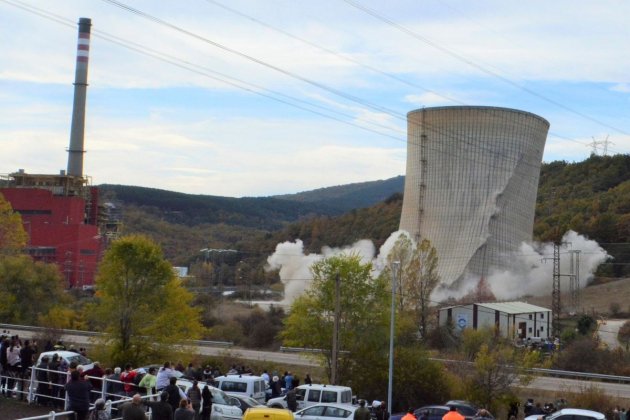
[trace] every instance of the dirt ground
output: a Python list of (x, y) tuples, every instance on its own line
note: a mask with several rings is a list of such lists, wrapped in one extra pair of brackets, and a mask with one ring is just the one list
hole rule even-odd
[[(30, 405), (23, 401), (19, 401), (15, 399), (11, 398), (0, 397), (0, 419), (5, 420), (12, 420), (24, 418), (49, 414), (51, 410), (50, 408), (42, 407), (35, 404)], [(68, 417), (56, 417), (60, 420), (64, 420)]]
[[(580, 301), (582, 310), (587, 313), (596, 312), (600, 314), (609, 312), (611, 303), (615, 303), (619, 304), (621, 312), (630, 312), (630, 278), (616, 279), (600, 284), (589, 286), (581, 289)], [(541, 296), (529, 297), (525, 299), (529, 303), (545, 307), (551, 307), (551, 295), (547, 296)], [(561, 301), (568, 302), (569, 298), (568, 294), (561, 293)]]

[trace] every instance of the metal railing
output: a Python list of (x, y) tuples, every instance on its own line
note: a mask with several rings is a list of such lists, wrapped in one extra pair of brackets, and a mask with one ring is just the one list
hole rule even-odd
[[(0, 324), (0, 329), (15, 331), (15, 330), (22, 331), (27, 331), (35, 333), (45, 333), (53, 330), (63, 335), (73, 335), (89, 337), (106, 336), (106, 333), (68, 329), (52, 329), (43, 327), (9, 324)], [(230, 341), (197, 340), (190, 340), (185, 343), (197, 346), (214, 347), (227, 347), (225, 348), (233, 347), (234, 343)]]
[[(30, 373), (21, 376), (9, 375), (5, 371), (0, 376), (0, 389), (10, 396), (14, 394), (30, 403), (35, 403), (45, 406), (51, 406), (64, 411), (51, 411), (47, 414), (31, 417), (27, 417), (19, 420), (40, 420), (53, 419), (73, 415), (74, 411), (69, 411), (69, 402), (64, 388), (67, 382), (69, 373), (58, 370), (46, 369), (34, 366), (30, 369)], [(105, 410), (109, 413), (117, 412), (116, 406), (132, 401), (130, 394), (138, 391), (137, 385), (127, 383), (105, 377), (101, 378), (86, 375), (84, 380), (94, 380), (101, 381), (101, 389), (96, 388), (91, 391), (91, 402), (90, 411), (94, 410), (94, 402), (99, 398), (106, 400)], [(55, 380), (37, 381), (38, 372), (42, 378), (41, 372), (46, 372), (46, 377), (51, 378), (48, 374), (52, 373)], [(152, 394), (147, 391), (147, 395), (142, 396), (142, 400), (158, 400), (158, 394)], [(125, 393), (123, 389), (124, 385), (133, 385), (133, 392)], [(111, 416), (115, 420), (121, 417)]]

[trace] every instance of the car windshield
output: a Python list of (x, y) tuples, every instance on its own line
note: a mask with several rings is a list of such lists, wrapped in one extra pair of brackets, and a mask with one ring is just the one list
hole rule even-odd
[(74, 362), (78, 365), (84, 365), (84, 366), (92, 363), (93, 362), (89, 359), (79, 354), (69, 356), (65, 357), (69, 364), (70, 363)]
[(228, 405), (228, 398), (227, 394), (219, 389), (215, 388), (210, 388), (210, 389), (212, 396), (212, 402), (215, 403), (224, 405)]
[(244, 396), (245, 397), (240, 397), (247, 405), (251, 406), (255, 406), (262, 405), (258, 401), (250, 397)]

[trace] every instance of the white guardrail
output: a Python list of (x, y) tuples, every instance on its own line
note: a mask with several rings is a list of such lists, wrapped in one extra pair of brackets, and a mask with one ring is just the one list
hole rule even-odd
[[(595, 380), (607, 382), (613, 382), (625, 384), (630, 384), (630, 377), (604, 374), (559, 370), (539, 368), (531, 368), (524, 371), (540, 376), (550, 376), (554, 377), (587, 380)], [(280, 352), (295, 353), (323, 353), (325, 350), (310, 348), (286, 347), (280, 347)], [(428, 358), (431, 360), (443, 363), (458, 364), (471, 364), (473, 362), (448, 359), (432, 358)]]
[[(107, 335), (105, 333), (67, 329), (59, 329), (31, 326), (8, 324), (0, 324), (0, 332), (9, 335), (16, 331), (27, 331), (35, 333), (45, 333), (50, 331), (54, 331), (62, 335), (72, 335), (90, 337), (103, 336)], [(228, 348), (233, 346), (233, 342), (229, 341), (220, 341), (198, 340), (190, 340), (186, 342), (196, 346), (217, 347), (224, 347)]]

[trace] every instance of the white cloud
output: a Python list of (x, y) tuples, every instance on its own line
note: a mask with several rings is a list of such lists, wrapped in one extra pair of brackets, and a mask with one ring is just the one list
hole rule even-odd
[(611, 90), (624, 93), (630, 93), (630, 83), (619, 83), (610, 88), (612, 89)]
[[(135, 0), (132, 6), (292, 73), (339, 91), (340, 96), (250, 61), (163, 26), (149, 22), (104, 2), (57, 1), (53, 12), (72, 21), (69, 28), (2, 3), (0, 17), (0, 137), (6, 173), (20, 167), (36, 172), (54, 172), (65, 165), (71, 107), (78, 14), (94, 19), (89, 77), (86, 168), (96, 183), (113, 182), (167, 187), (183, 191), (231, 195), (272, 194), (393, 176), (404, 173), (405, 114), (414, 106), (451, 105), (440, 94), (464, 103), (513, 107), (533, 111), (550, 120), (554, 132), (583, 139), (602, 134), (602, 128), (504, 83), (344, 3), (330, 0), (315, 4), (285, 0), (270, 0), (264, 4), (249, 0), (235, 0), (228, 5), (341, 54), (330, 55), (204, 2), (189, 4)], [(386, 5), (375, 1), (366, 3), (439, 46), (496, 71), (565, 105), (630, 131), (623, 109), (627, 102), (614, 102), (612, 91), (627, 93), (630, 56), (622, 54), (628, 41), (623, 36), (630, 5), (610, 2), (575, 5), (565, 0), (532, 6), (495, 0), (452, 5), (447, 1), (423, 3), (404, 1)], [(158, 50), (188, 62), (214, 70), (347, 114), (333, 116), (393, 136), (396, 140), (342, 124), (254, 95), (204, 76), (133, 52), (97, 37), (99, 30)], [(578, 160), (589, 155), (588, 147), (550, 137), (544, 159)], [(618, 151), (630, 151), (630, 140), (625, 136), (608, 132)], [(408, 82), (402, 83), (342, 58), (348, 56)], [(603, 83), (615, 86), (596, 99), (586, 89)], [(45, 9), (52, 9), (48, 1), (35, 0), (30, 3)], [(367, 102), (395, 111), (396, 116), (368, 106)], [(572, 93), (570, 98), (563, 96), (563, 89)]]

